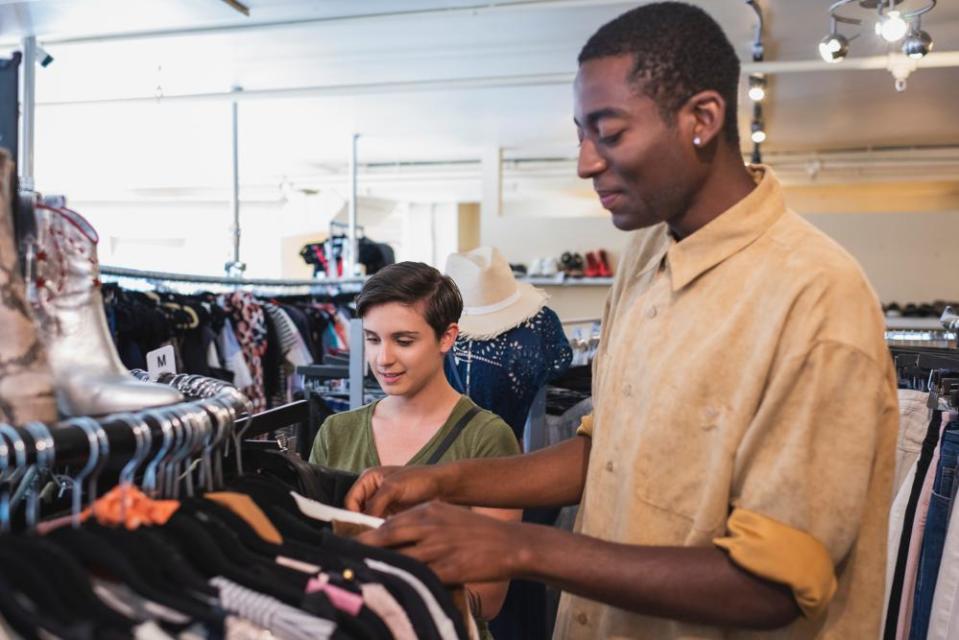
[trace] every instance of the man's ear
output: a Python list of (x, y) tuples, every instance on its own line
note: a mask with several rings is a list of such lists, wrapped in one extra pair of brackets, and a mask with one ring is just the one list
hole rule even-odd
[(691, 96), (680, 109), (677, 115), (678, 125), (682, 136), (691, 145), (698, 148), (706, 147), (716, 140), (723, 128), (725, 121), (727, 105), (723, 97), (716, 90), (705, 90)]
[(453, 346), (459, 333), (459, 328), (457, 323), (451, 323), (446, 330), (440, 337), (440, 348), (442, 353), (446, 354)]

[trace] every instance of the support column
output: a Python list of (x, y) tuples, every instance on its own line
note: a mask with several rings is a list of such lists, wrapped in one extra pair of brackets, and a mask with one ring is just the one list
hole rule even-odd
[(26, 191), (33, 191), (35, 187), (34, 172), (35, 116), (36, 64), (36, 36), (28, 36), (23, 41), (23, 66), (21, 151), (20, 156), (20, 189)]
[(483, 152), (481, 159), (482, 188), (481, 195), (480, 218), (480, 244), (485, 245), (491, 243), (491, 238), (495, 235), (492, 231), (500, 221), (502, 210), (502, 149), (498, 147), (487, 147)]

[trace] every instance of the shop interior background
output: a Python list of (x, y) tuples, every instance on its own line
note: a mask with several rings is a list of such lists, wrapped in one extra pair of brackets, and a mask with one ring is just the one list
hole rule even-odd
[[(53, 62), (37, 70), (35, 187), (45, 194), (62, 194), (99, 229), (102, 264), (219, 276), (232, 254), (231, 101), (238, 98), (242, 251), (248, 277), (303, 278), (312, 273), (297, 255), (303, 243), (324, 239), (332, 218), (346, 219), (351, 135), (359, 133), (358, 219), (368, 237), (394, 245), (397, 259), (423, 260), (443, 268), (447, 254), (482, 244), (497, 246), (514, 264), (605, 247), (615, 261), (628, 236), (614, 229), (587, 182), (576, 178), (571, 82), (579, 49), (596, 28), (637, 2), (534, 0), (479, 3), (466, 0), (251, 0), (248, 18), (221, 0), (39, 0), (0, 3), (0, 42), (7, 53), (20, 47), (20, 37), (33, 32)], [(889, 69), (857, 69), (856, 59), (884, 56), (893, 48), (864, 28), (844, 64), (818, 63), (817, 44), (828, 31), (827, 1), (760, 0), (765, 16), (765, 62), (769, 64), (763, 156), (785, 182), (789, 204), (847, 248), (860, 261), (884, 302), (959, 298), (959, 50), (959, 2), (941, 2), (922, 22), (935, 39), (935, 49), (908, 78), (906, 91), (897, 91)], [(740, 0), (698, 2), (720, 21), (748, 66), (756, 21), (753, 11)], [(564, 317), (599, 317), (606, 286), (551, 287), (552, 305)], [(749, 158), (751, 105), (743, 82), (740, 109), (745, 158)], [(795, 71), (802, 60), (813, 70)]]

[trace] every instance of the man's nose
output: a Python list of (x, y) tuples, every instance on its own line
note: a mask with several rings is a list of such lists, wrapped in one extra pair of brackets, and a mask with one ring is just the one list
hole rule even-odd
[(606, 169), (606, 162), (602, 155), (597, 151), (595, 143), (588, 138), (584, 138), (580, 145), (578, 159), (577, 172), (580, 178), (586, 179), (594, 177)]

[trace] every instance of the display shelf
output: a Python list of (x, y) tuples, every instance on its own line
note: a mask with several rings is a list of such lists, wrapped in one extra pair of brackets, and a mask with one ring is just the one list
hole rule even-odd
[(886, 317), (886, 327), (890, 330), (920, 330), (941, 331), (945, 330), (941, 321), (939, 318), (894, 317)]
[(571, 278), (561, 273), (554, 276), (528, 276), (517, 279), (521, 282), (525, 282), (537, 286), (560, 286), (565, 287), (588, 286), (611, 286), (615, 279), (611, 277), (605, 278)]

